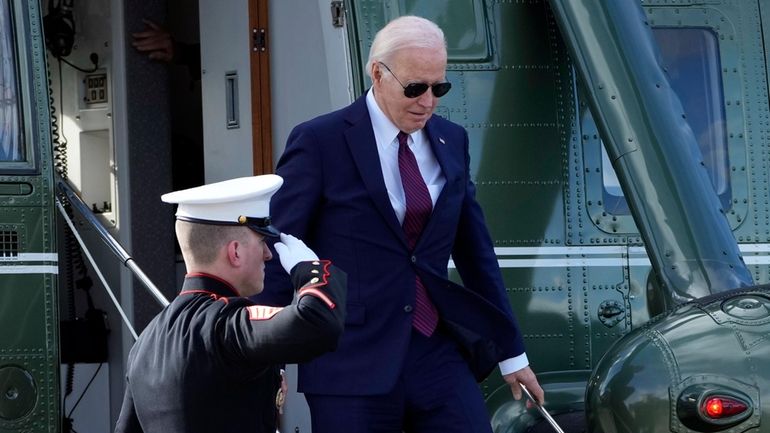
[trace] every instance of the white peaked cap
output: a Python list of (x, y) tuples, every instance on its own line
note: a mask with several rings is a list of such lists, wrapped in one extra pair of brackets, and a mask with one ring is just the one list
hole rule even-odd
[(176, 215), (179, 220), (208, 224), (235, 225), (245, 225), (263, 234), (276, 237), (280, 232), (270, 225), (269, 206), (272, 195), (279, 189), (284, 180), (279, 176), (272, 174), (263, 175), (237, 178), (164, 194), (160, 197), (164, 202), (178, 204)]

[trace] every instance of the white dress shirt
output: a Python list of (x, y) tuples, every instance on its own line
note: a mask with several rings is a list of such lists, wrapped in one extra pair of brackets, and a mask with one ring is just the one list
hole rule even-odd
[[(372, 123), (383, 176), (390, 200), (399, 222), (403, 224), (406, 206), (405, 196), (401, 180), (398, 162), (398, 151), (399, 145), (397, 136), (400, 131), (386, 116), (379, 107), (374, 99), (372, 88), (367, 95), (367, 103)], [(408, 144), (415, 157), (421, 174), (430, 194), (431, 199), (434, 206), (446, 182), (444, 175), (433, 153), (426, 134), (422, 129), (409, 134)]]
[[(403, 224), (406, 205), (405, 197), (398, 164), (398, 151), (399, 145), (397, 136), (400, 131), (379, 107), (374, 97), (374, 89), (370, 88), (366, 97), (366, 101), (376, 142), (380, 163), (385, 184), (391, 204), (400, 223)], [(421, 174), (427, 186), (434, 206), (441, 191), (446, 183), (446, 179), (432, 151), (427, 135), (423, 129), (409, 133), (408, 145), (414, 154)], [(525, 367), (529, 364), (526, 354), (524, 353), (513, 358), (507, 359), (498, 364), (503, 375), (509, 374)]]

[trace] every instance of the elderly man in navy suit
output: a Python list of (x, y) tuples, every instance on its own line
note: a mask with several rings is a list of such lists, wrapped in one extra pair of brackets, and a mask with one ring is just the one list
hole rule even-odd
[[(460, 126), (433, 114), (440, 98), (452, 88), (445, 75), (447, 52), (443, 31), (430, 20), (407, 15), (393, 20), (375, 36), (366, 68), (374, 84), (366, 94), (347, 107), (296, 126), (276, 169), (286, 184), (273, 198), (271, 212), (275, 226), (303, 238), (320, 256), (329, 257), (348, 274), (347, 321), (338, 349), (300, 366), (298, 388), (306, 396), (311, 412), (313, 433), (412, 432), (491, 432), (489, 417), (476, 381), (484, 379), (498, 363), (516, 399), (522, 398), (519, 383), (526, 385), (541, 403), (545, 395), (528, 363), (521, 335), (509, 305), (494, 250), (470, 176), (467, 132)], [(268, 292), (261, 295), (260, 302), (287, 303), (291, 298), (291, 287), (280, 267), (267, 265)], [(465, 287), (447, 279), (450, 254), (459, 272)]]

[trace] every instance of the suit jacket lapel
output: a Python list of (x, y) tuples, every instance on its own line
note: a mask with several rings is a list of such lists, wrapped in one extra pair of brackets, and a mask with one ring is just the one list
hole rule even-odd
[[(459, 173), (451, 169), (450, 161), (452, 157), (450, 150), (450, 146), (446, 139), (431, 117), (424, 128), (435, 157), (440, 166), (446, 181), (445, 185), (440, 194), (433, 209), (432, 215), (442, 211), (447, 199), (447, 186), (456, 179)], [(416, 248), (428, 238), (435, 227), (434, 218), (430, 218), (426, 224), (415, 248)]]
[(400, 225), (391, 204), (384, 181), (371, 122), (368, 112), (364, 95), (353, 104), (345, 120), (352, 125), (343, 133), (361, 177), (376, 207), (398, 239), (406, 246), (407, 242), (404, 231)]

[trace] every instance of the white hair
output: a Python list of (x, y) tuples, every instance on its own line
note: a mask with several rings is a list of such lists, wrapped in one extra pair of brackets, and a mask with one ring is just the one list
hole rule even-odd
[(369, 52), (369, 56), (366, 66), (366, 72), (371, 78), (371, 70), (373, 63), (378, 62), (389, 63), (397, 51), (408, 48), (418, 48), (441, 49), (446, 51), (446, 43), (443, 31), (433, 22), (425, 18), (414, 16), (401, 16), (391, 21), (376, 34)]

